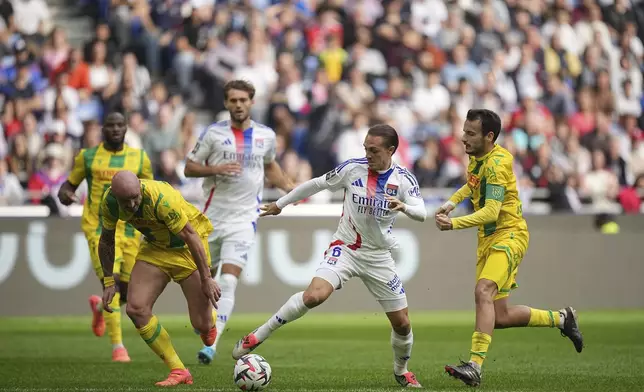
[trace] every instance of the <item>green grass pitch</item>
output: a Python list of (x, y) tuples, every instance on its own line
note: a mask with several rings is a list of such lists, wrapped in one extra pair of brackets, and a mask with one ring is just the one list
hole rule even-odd
[[(586, 340), (586, 349), (578, 355), (570, 342), (553, 329), (520, 329), (496, 331), (484, 370), (482, 391), (609, 392), (644, 390), (644, 311), (587, 312), (580, 311), (580, 325)], [(81, 390), (105, 391), (128, 390), (155, 390), (154, 383), (168, 375), (165, 366), (146, 346), (127, 319), (123, 320), (125, 341), (134, 362), (127, 364), (111, 364), (109, 337), (95, 338), (89, 329), (89, 318), (61, 318), (0, 318), (0, 390), (10, 391)], [(268, 391), (394, 391), (399, 389), (392, 376), (392, 354), (389, 341), (390, 330), (383, 314), (343, 315), (312, 312), (298, 322), (285, 326), (257, 350), (273, 367), (273, 379)], [(474, 314), (459, 312), (412, 313), (415, 344), (410, 366), (426, 389), (434, 391), (467, 391), (471, 389), (444, 374), (443, 365), (467, 359)], [(218, 358), (209, 366), (197, 365), (196, 354), (201, 344), (199, 338), (193, 333), (186, 316), (159, 315), (159, 319), (169, 332), (179, 354), (194, 375), (195, 383), (191, 386), (180, 386), (179, 390), (206, 391), (237, 391), (232, 381), (233, 362), (229, 353), (236, 340), (265, 320), (268, 315), (234, 315), (220, 344)]]

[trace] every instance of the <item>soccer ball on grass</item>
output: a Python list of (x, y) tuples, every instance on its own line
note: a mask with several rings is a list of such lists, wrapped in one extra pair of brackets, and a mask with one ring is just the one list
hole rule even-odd
[(271, 380), (272, 371), (270, 365), (262, 356), (255, 354), (248, 354), (243, 356), (236, 362), (234, 370), (234, 382), (242, 391), (258, 391), (262, 390), (268, 386)]

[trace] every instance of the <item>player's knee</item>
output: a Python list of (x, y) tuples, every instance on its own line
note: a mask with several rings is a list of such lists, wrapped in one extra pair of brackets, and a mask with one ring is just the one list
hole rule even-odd
[(306, 307), (310, 309), (318, 306), (325, 302), (328, 298), (331, 292), (328, 292), (322, 288), (317, 287), (315, 288), (309, 288), (304, 292), (303, 297), (303, 301)]
[(234, 294), (238, 283), (238, 279), (235, 275), (226, 273), (220, 276), (219, 281), (220, 286), (221, 290), (221, 298), (230, 298), (234, 297)]
[(191, 320), (191, 323), (193, 327), (193, 328), (203, 334), (208, 333), (213, 326), (214, 324), (214, 320), (212, 320), (212, 317), (204, 317), (199, 319)]
[(476, 303), (492, 302), (497, 289), (496, 284), (492, 281), (486, 279), (482, 279), (477, 282), (475, 289), (475, 299)]
[(408, 315), (404, 314), (391, 320), (392, 329), (400, 336), (407, 336), (411, 331), (411, 324)]
[(133, 321), (135, 325), (139, 326), (145, 324), (144, 320), (148, 319), (152, 316), (152, 312), (150, 307), (140, 304), (135, 303), (137, 302), (128, 302), (126, 306), (126, 312), (129, 318)]

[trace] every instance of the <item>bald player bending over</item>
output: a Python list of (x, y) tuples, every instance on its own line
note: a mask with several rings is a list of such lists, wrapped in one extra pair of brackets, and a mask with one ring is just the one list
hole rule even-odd
[(144, 235), (131, 276), (129, 288), (129, 299), (126, 311), (145, 342), (167, 365), (171, 371), (167, 379), (156, 384), (158, 386), (171, 386), (194, 383), (192, 377), (173, 348), (169, 335), (152, 312), (153, 305), (171, 279), (180, 285), (187, 301), (190, 319), (193, 327), (198, 330), (205, 345), (212, 345), (217, 334), (212, 314), (221, 293), (220, 288), (210, 275), (210, 259), (207, 240), (213, 228), (209, 220), (182, 197), (180, 193), (165, 182), (150, 180), (139, 180), (133, 172), (121, 171), (113, 177), (111, 185), (104, 194), (101, 201), (102, 231), (99, 243), (99, 257), (106, 278), (103, 296), (103, 305), (106, 311), (111, 312), (110, 304), (115, 293), (113, 270), (115, 246), (115, 229), (119, 219), (129, 223)]

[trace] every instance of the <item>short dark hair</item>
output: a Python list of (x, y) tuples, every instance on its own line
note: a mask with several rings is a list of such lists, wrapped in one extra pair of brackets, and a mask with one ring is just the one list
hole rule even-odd
[(501, 129), (501, 120), (498, 114), (493, 111), (486, 109), (471, 109), (467, 111), (466, 120), (469, 121), (474, 121), (481, 120), (481, 129), (484, 136), (489, 132), (493, 132), (494, 136), (493, 141), (496, 141), (500, 133)]
[(378, 136), (383, 138), (388, 148), (394, 146), (394, 154), (397, 149), (399, 145), (399, 138), (396, 130), (392, 126), (385, 124), (378, 124), (371, 127), (368, 131), (367, 135), (374, 136)]
[(253, 99), (256, 92), (255, 88), (252, 83), (244, 80), (236, 79), (238, 80), (232, 80), (228, 82), (224, 85), (224, 98), (227, 99), (228, 97), (228, 92), (231, 90), (239, 90), (247, 92), (249, 95), (250, 99)]

